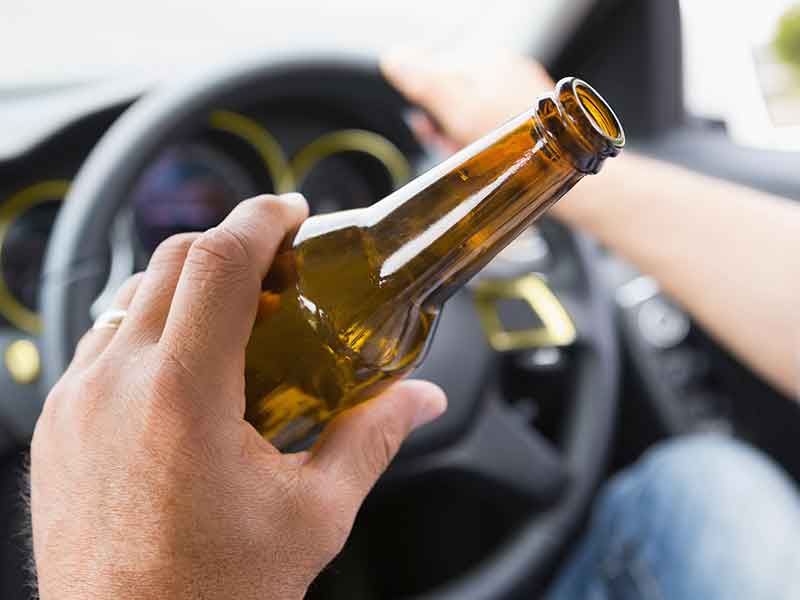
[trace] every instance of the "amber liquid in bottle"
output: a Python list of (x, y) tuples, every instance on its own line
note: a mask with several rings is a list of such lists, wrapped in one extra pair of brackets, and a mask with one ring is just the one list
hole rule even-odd
[(368, 208), (309, 217), (277, 259), (265, 281), (256, 320), (246, 352), (246, 419), (279, 448), (294, 443), (340, 412), (375, 395), (413, 369), (421, 359), (442, 303), (586, 174), (597, 172), (604, 158), (618, 154), (625, 141), (619, 121), (598, 93), (579, 79), (561, 79), (552, 95), (545, 96), (532, 108)]

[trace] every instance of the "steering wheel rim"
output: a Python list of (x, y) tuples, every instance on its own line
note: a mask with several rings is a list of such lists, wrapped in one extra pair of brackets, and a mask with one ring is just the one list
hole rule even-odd
[[(375, 81), (382, 82), (376, 64), (359, 57), (282, 59), (261, 56), (248, 62), (227, 65), (206, 74), (169, 86), (140, 100), (118, 120), (95, 147), (76, 178), (58, 218), (46, 255), (42, 294), (43, 338), (43, 384), (50, 390), (68, 364), (80, 335), (90, 327), (89, 308), (101, 286), (105, 268), (109, 230), (139, 172), (169, 137), (191, 125), (195, 118), (243, 94), (253, 94), (256, 88), (260, 98), (270, 99), (304, 91), (311, 73), (322, 79), (353, 78), (371, 81), (375, 92), (373, 109), (401, 115), (406, 102), (384, 82), (376, 89)], [(613, 432), (619, 368), (617, 340), (610, 295), (598, 277), (596, 246), (583, 237), (571, 234), (574, 251), (582, 270), (587, 293), (570, 306), (588, 326), (580, 328), (583, 357), (574, 387), (575, 391), (564, 434), (564, 466), (570, 482), (556, 504), (530, 518), (513, 538), (466, 574), (420, 597), (430, 600), (506, 598), (541, 581), (579, 523), (604, 472)], [(431, 426), (415, 434), (387, 475), (387, 480), (414, 472), (441, 458), (458, 443), (433, 443)], [(444, 313), (465, 313), (450, 306), (468, 300), (466, 291), (451, 299)], [(483, 413), (470, 420), (469, 436), (455, 436), (459, 441), (474, 435), (476, 425), (486, 422)], [(496, 399), (479, 403), (482, 409), (498, 406)]]

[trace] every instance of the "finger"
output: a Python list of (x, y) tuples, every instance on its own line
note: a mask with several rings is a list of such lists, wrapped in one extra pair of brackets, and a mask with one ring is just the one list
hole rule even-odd
[(445, 136), (428, 115), (420, 111), (415, 111), (409, 117), (408, 122), (415, 136), (423, 146), (430, 150), (443, 155), (448, 156), (456, 152), (460, 148), (457, 144)]
[(381, 58), (380, 67), (385, 78), (410, 100), (426, 109), (437, 118), (443, 118), (467, 86), (456, 69), (439, 55), (435, 55), (416, 48), (404, 48), (389, 53)]
[(335, 482), (336, 486), (351, 491), (357, 507), (392, 460), (402, 443), (411, 431), (441, 415), (446, 407), (446, 398), (442, 390), (433, 384), (422, 381), (404, 381), (393, 386), (380, 396), (343, 413), (328, 426), (312, 450), (312, 456), (308, 464), (316, 466)]
[[(93, 362), (105, 349), (116, 334), (118, 329), (110, 327), (93, 328), (93, 327), (82, 337), (77, 346), (73, 359), (73, 366), (77, 368), (84, 368)], [(144, 273), (137, 273), (125, 280), (116, 293), (110, 309), (116, 309), (127, 310), (138, 291)]]
[(307, 215), (308, 207), (301, 194), (287, 194), (282, 196), (260, 196), (240, 203), (221, 224), (200, 235), (191, 246), (183, 266), (164, 329), (160, 345), (199, 381), (219, 381), (222, 368), (242, 371), (245, 349), (254, 321), (262, 282), (284, 237), (297, 228)]
[(135, 298), (129, 308), (128, 313), (113, 343), (129, 348), (134, 345), (157, 342), (162, 334), (167, 316), (183, 265), (192, 243), (199, 237), (201, 233), (184, 233), (171, 236), (159, 244), (151, 257)]
[(439, 133), (438, 129), (433, 121), (427, 114), (420, 110), (415, 110), (408, 116), (408, 123), (415, 136), (422, 144), (427, 146), (435, 144), (437, 136)]

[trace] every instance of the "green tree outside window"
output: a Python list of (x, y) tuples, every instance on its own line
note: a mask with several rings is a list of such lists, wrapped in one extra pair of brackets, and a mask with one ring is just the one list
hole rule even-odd
[(800, 68), (800, 3), (787, 10), (779, 20), (778, 27), (774, 43), (775, 48), (778, 55), (782, 60), (795, 66)]

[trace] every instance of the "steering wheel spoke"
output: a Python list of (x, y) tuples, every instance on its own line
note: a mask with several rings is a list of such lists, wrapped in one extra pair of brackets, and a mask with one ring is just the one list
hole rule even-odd
[(531, 503), (542, 507), (552, 504), (564, 490), (569, 480), (566, 462), (552, 443), (525, 422), (498, 398), (493, 398), (488, 401), (468, 432), (453, 445), (414, 461), (401, 462), (392, 467), (384, 478), (386, 484), (411, 477), (445, 471), (456, 471), (471, 475), (489, 485), (495, 485), (512, 493), (517, 493)]
[(556, 295), (571, 319), (576, 331), (576, 338), (575, 343), (581, 343), (592, 339), (596, 336), (595, 327), (595, 321), (596, 317), (592, 313), (592, 307), (583, 299), (579, 295), (577, 291), (565, 289), (553, 289)]
[(543, 436), (521, 419), (497, 399), (492, 399), (478, 418), (473, 429), (465, 439), (459, 453), (463, 468), (502, 486), (519, 493), (538, 504), (548, 505), (558, 498), (568, 482), (566, 465), (557, 449)]

